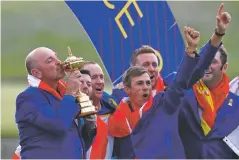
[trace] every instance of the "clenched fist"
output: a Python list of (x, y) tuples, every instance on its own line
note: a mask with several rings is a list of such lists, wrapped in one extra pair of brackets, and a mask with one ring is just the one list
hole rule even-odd
[(200, 33), (192, 28), (185, 26), (184, 29), (184, 36), (186, 40), (188, 49), (195, 51), (196, 51), (196, 49), (199, 43), (200, 37)]

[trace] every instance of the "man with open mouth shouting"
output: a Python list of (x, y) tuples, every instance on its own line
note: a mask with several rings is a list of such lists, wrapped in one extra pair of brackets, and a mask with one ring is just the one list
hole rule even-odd
[(112, 136), (108, 135), (108, 119), (110, 115), (114, 112), (117, 106), (117, 104), (112, 97), (105, 92), (104, 91), (104, 74), (100, 66), (95, 62), (86, 62), (83, 67), (82, 69), (88, 70), (90, 72), (92, 85), (92, 93), (90, 97), (90, 98), (93, 102), (93, 105), (97, 107), (98, 108), (97, 119), (97, 131), (96, 136), (92, 145), (88, 151), (86, 155), (88, 159), (110, 159), (112, 158), (114, 142), (114, 138)]

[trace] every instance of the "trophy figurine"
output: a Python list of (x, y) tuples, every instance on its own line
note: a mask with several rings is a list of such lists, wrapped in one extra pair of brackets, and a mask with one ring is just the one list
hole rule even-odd
[[(79, 89), (79, 91), (75, 97), (78, 104), (80, 104), (81, 108), (81, 113), (77, 116), (82, 117), (90, 115), (98, 113), (97, 112), (94, 105), (93, 105), (91, 100), (90, 100), (89, 96), (84, 93), (82, 93)], [(62, 63), (62, 66), (65, 72), (71, 72), (75, 70), (80, 70), (83, 66), (85, 62), (82, 57), (77, 57), (73, 56), (71, 50), (69, 46), (68, 48), (68, 56), (66, 60)]]

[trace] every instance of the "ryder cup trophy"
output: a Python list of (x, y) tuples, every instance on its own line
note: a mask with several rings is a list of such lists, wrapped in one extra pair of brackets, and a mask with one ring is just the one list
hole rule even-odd
[[(82, 117), (90, 115), (98, 113), (97, 112), (94, 105), (93, 106), (91, 99), (90, 101), (89, 96), (84, 93), (82, 93), (79, 89), (79, 91), (76, 97), (75, 97), (78, 104), (80, 104), (81, 108), (81, 113), (77, 116)], [(75, 70), (80, 70), (83, 66), (85, 62), (82, 57), (76, 57), (72, 55), (70, 47), (68, 47), (68, 56), (66, 60), (62, 63), (62, 67), (64, 68), (65, 72), (71, 72)]]

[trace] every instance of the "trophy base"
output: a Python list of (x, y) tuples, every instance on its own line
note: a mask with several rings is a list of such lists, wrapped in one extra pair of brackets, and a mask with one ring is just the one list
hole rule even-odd
[(93, 104), (88, 95), (84, 94), (86, 93), (79, 92), (77, 96), (76, 97), (77, 103), (80, 104), (81, 109), (81, 113), (77, 115), (79, 116), (77, 117), (83, 117), (91, 115), (98, 113), (97, 112), (94, 105)]
[(91, 111), (87, 112), (81, 113), (77, 116), (79, 117), (83, 117), (93, 115), (97, 113), (97, 111)]

